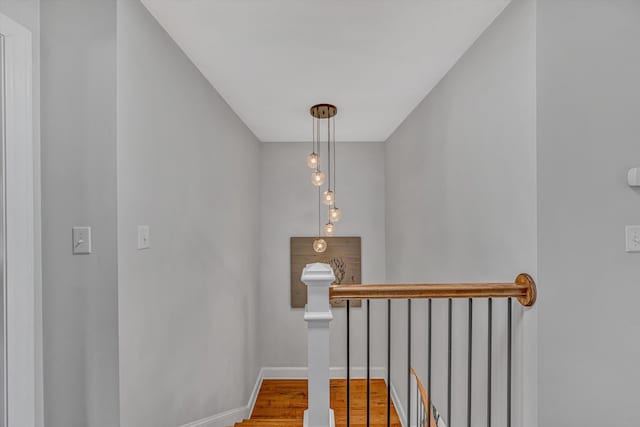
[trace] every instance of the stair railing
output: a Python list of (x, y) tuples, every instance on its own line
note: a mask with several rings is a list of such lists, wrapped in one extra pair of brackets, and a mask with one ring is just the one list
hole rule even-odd
[(416, 402), (415, 416), (416, 424), (421, 427), (437, 427), (436, 417), (434, 413), (430, 398), (422, 382), (413, 368), (411, 367), (412, 385), (415, 390)]
[[(330, 302), (346, 300), (347, 342), (346, 415), (347, 427), (350, 425), (350, 301), (366, 301), (366, 370), (367, 380), (366, 425), (371, 425), (370, 377), (370, 299), (387, 299), (387, 366), (386, 370), (387, 396), (386, 425), (391, 427), (391, 300), (406, 300), (408, 320), (407, 341), (407, 396), (403, 426), (436, 427), (432, 411), (431, 391), (432, 363), (432, 299), (448, 299), (448, 316), (447, 327), (448, 337), (446, 426), (452, 427), (451, 399), (452, 393), (452, 361), (453, 299), (468, 299), (468, 324), (467, 421), (458, 425), (471, 427), (472, 394), (471, 390), (473, 319), (473, 299), (486, 299), (488, 312), (487, 337), (487, 381), (486, 396), (487, 414), (486, 427), (492, 426), (492, 369), (493, 299), (507, 299), (507, 382), (506, 411), (507, 427), (511, 427), (512, 415), (512, 299), (516, 298), (522, 306), (531, 307), (536, 303), (537, 291), (533, 278), (527, 274), (519, 274), (513, 283), (402, 284), (356, 285), (331, 285), (335, 279), (330, 266), (325, 264), (309, 264), (302, 273), (302, 280), (308, 287), (308, 302), (305, 313), (308, 329), (308, 351), (309, 407), (305, 414), (304, 427), (332, 427), (336, 424), (329, 403), (329, 324), (332, 319)], [(411, 302), (415, 299), (427, 300), (427, 388), (415, 387), (416, 392), (412, 393), (412, 378), (415, 373), (412, 368)], [(426, 395), (426, 403), (419, 400), (412, 412), (411, 402), (414, 397)], [(421, 418), (415, 407), (421, 406), (427, 410), (427, 414)], [(419, 379), (415, 376), (414, 384), (418, 385)]]

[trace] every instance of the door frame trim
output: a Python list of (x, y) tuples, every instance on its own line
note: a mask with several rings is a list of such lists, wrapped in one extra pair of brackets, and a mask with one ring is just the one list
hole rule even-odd
[(5, 71), (4, 79), (5, 87), (4, 107), (5, 179), (5, 199), (6, 203), (5, 222), (6, 231), (5, 238), (6, 251), (5, 262), (5, 316), (6, 422), (7, 426), (35, 427), (36, 411), (36, 356), (35, 241), (34, 222), (35, 218), (34, 181), (33, 103), (32, 92), (32, 35), (29, 30), (0, 13), (0, 33), (4, 39)]

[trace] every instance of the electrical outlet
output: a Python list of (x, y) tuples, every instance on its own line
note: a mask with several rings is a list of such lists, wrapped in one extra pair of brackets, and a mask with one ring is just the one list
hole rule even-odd
[(640, 225), (627, 225), (626, 228), (626, 252), (640, 252)]

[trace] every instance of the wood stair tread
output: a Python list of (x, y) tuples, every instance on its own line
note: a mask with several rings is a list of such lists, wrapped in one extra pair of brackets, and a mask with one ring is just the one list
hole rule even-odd
[[(303, 427), (303, 420), (304, 412), (307, 408), (307, 380), (275, 380), (265, 379), (262, 384), (250, 418), (235, 424), (234, 427)], [(371, 379), (371, 422), (370, 427), (386, 427), (387, 388), (384, 379)], [(351, 379), (351, 427), (366, 427), (366, 379)], [(346, 379), (332, 379), (330, 384), (331, 406), (335, 411), (336, 427), (346, 427)], [(400, 427), (400, 422), (393, 403), (391, 403), (391, 427)]]
[(303, 423), (303, 420), (287, 419), (262, 419), (254, 418), (252, 419), (244, 420), (243, 422), (235, 424), (235, 427), (271, 427), (275, 426), (296, 427), (302, 427)]

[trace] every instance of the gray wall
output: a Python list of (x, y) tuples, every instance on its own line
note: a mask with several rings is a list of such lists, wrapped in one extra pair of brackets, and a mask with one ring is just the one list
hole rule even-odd
[[(316, 236), (318, 221), (318, 195), (310, 180), (311, 170), (306, 166), (305, 159), (311, 150), (311, 143), (264, 143), (261, 147), (261, 197), (259, 317), (260, 362), (262, 366), (305, 367), (307, 362), (307, 330), (303, 317), (304, 309), (291, 309), (290, 304), (290, 236)], [(337, 224), (337, 236), (362, 236), (362, 280), (369, 283), (383, 282), (385, 278), (384, 181), (384, 143), (343, 143), (337, 142), (337, 204), (343, 212), (343, 217)], [(346, 349), (345, 309), (336, 309), (331, 327), (331, 366), (346, 366)], [(354, 308), (352, 319), (353, 345), (352, 366), (364, 366), (363, 309)], [(381, 336), (372, 343), (373, 365), (384, 366), (384, 358), (377, 356), (386, 354)], [(375, 330), (384, 330), (386, 310), (378, 310), (372, 318)], [(326, 210), (322, 209), (322, 218), (326, 223)], [(336, 129), (339, 136), (339, 120)]]
[(539, 276), (541, 295), (539, 307), (540, 321), (540, 425), (591, 426), (611, 425), (627, 427), (640, 425), (637, 407), (637, 385), (640, 381), (638, 327), (640, 323), (638, 275), (640, 271), (640, 254), (625, 254), (624, 225), (640, 223), (640, 193), (626, 186), (626, 173), (629, 167), (640, 166), (640, 86), (637, 81), (640, 74), (640, 2), (633, 0), (592, 0), (578, 1), (538, 0), (538, 100)]
[[(44, 355), (44, 390), (46, 427), (81, 427), (114, 426), (118, 424), (118, 365), (116, 215), (116, 0), (65, 0), (61, 1), (43, 1), (41, 5), (42, 81), (42, 203)], [(94, 251), (91, 255), (73, 256), (71, 252), (71, 229), (75, 224), (92, 226)]]
[[(386, 200), (387, 282), (511, 281), (520, 272), (536, 273), (536, 221), (535, 2), (530, 0), (514, 0), (388, 140), (386, 147)], [(454, 425), (466, 421), (467, 301), (456, 301), (454, 305), (454, 340), (453, 401)], [(474, 312), (474, 401), (473, 418), (485, 420), (486, 382), (486, 330), (487, 302), (477, 301)], [(506, 301), (496, 301), (494, 305), (494, 426), (503, 425), (506, 387), (505, 366), (505, 341)], [(434, 332), (433, 399), (446, 419), (446, 301), (434, 301)], [(394, 343), (393, 382), (403, 398), (406, 394), (406, 302), (398, 302), (393, 305)], [(414, 329), (414, 365), (425, 379), (426, 337), (425, 301), (416, 301), (414, 305)], [(535, 316), (515, 308), (516, 327), (521, 333), (515, 347), (517, 361), (523, 353), (523, 320)], [(515, 369), (518, 376), (524, 375), (525, 365), (533, 363), (527, 359)], [(524, 417), (517, 399), (515, 417)], [(522, 377), (516, 377), (518, 387), (523, 385)], [(518, 400), (525, 391), (518, 389)]]
[[(172, 427), (246, 405), (257, 376), (256, 326), (259, 240), (259, 142), (140, 3), (140, 1), (118, 1), (118, 238), (120, 337), (120, 394), (122, 427)], [(136, 250), (137, 225), (148, 224), (151, 230), (151, 248), (143, 251)]]
[(26, 27), (34, 33), (34, 41), (39, 41), (38, 39), (40, 23), (40, 0), (0, 0), (0, 12), (6, 15), (15, 21)]
[(41, 247), (41, 205), (40, 140), (40, 0), (0, 0), (0, 12), (29, 29), (32, 33), (33, 63), (33, 117), (34, 169), (34, 203), (35, 211), (34, 216), (35, 222), (34, 226), (35, 236), (35, 255), (36, 317), (35, 321), (36, 329), (36, 388), (37, 398), (36, 419), (37, 425), (41, 426), (43, 421), (42, 382), (42, 298)]

